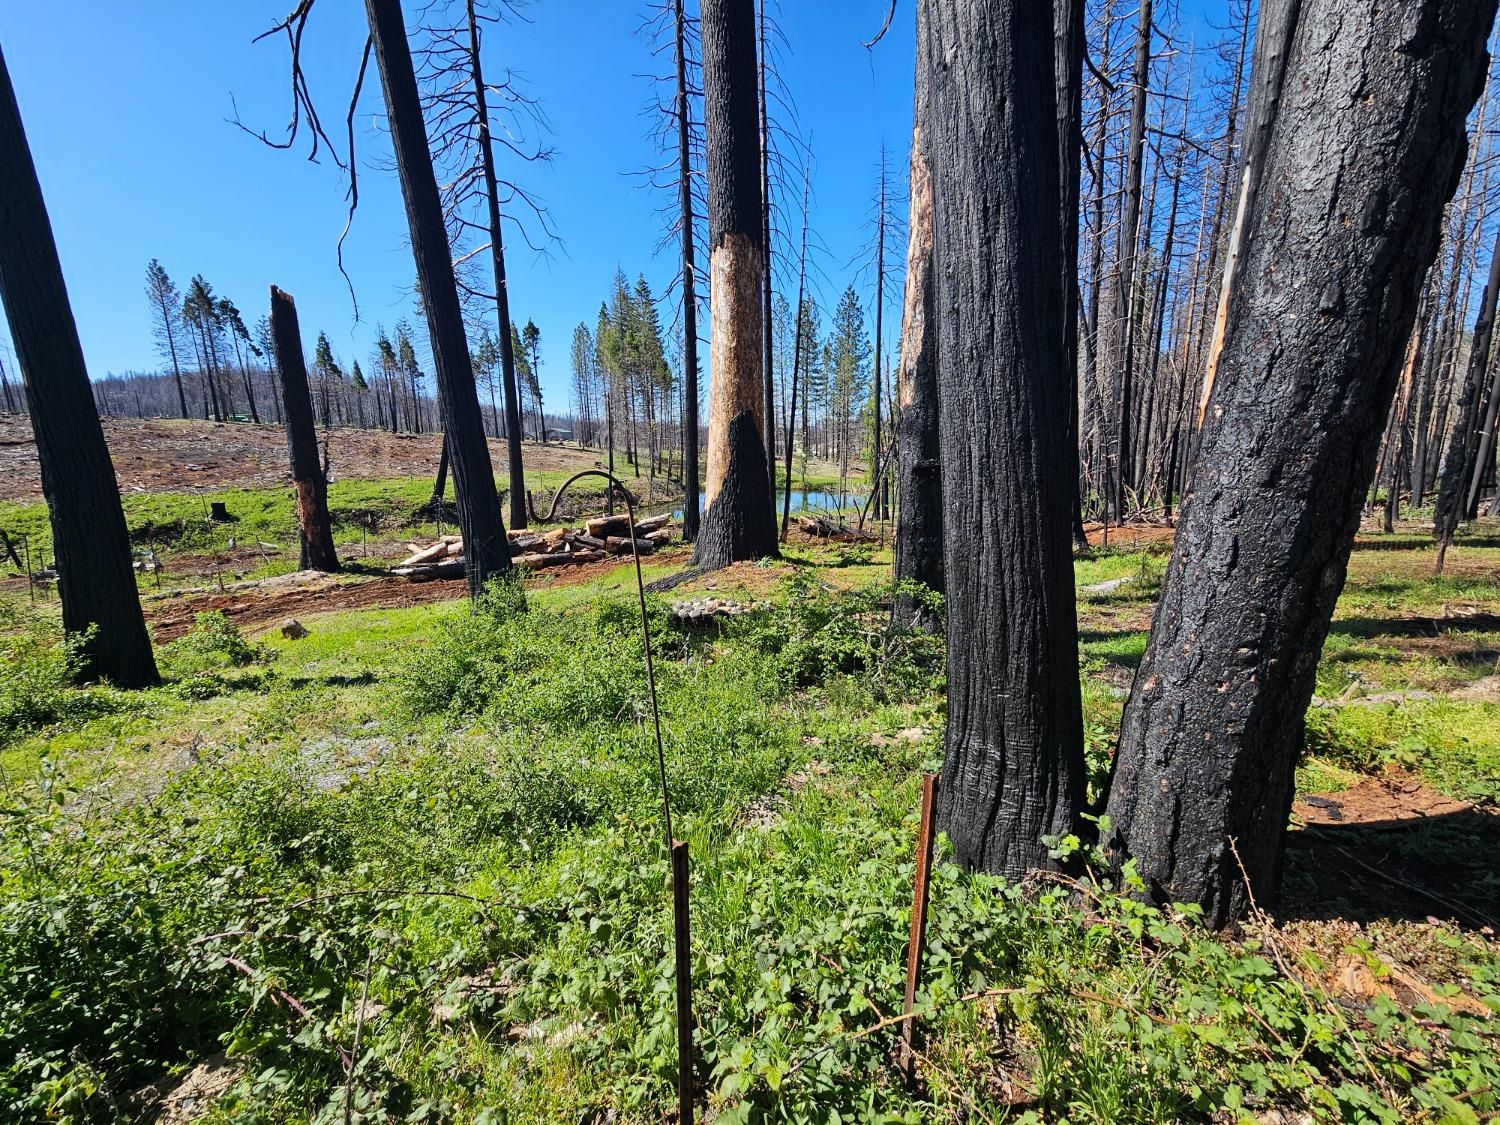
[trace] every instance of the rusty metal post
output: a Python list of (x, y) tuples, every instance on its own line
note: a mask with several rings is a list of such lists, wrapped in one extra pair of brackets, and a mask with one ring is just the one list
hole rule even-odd
[(908, 950), (906, 983), (898, 1064), (905, 1081), (910, 1084), (915, 1078), (916, 1019), (913, 1015), (921, 968), (927, 918), (928, 893), (933, 846), (933, 816), (938, 778), (936, 774), (928, 773), (923, 775), (919, 830), (915, 858), (916, 864), (910, 937)]
[(693, 1032), (690, 929), (689, 924), (689, 846), (687, 842), (674, 840), (671, 846), (671, 860), (675, 939), (676, 997), (678, 1074), (679, 1125), (691, 1125), (694, 1119)]

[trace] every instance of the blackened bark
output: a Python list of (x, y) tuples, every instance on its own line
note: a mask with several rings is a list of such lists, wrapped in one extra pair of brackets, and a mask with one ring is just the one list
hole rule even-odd
[[(806, 277), (810, 180), (805, 177), (802, 213), (802, 226), (797, 297), (794, 316), (794, 337), (792, 374), (789, 399), (786, 405), (784, 439), (785, 472), (780, 527), (780, 539), (783, 543), (788, 535), (792, 486), (794, 438), (793, 429), (797, 411), (800, 376), (803, 364), (804, 339), (803, 320), (806, 292)], [(804, 447), (807, 439), (804, 431)]]
[(697, 564), (712, 568), (778, 553), (764, 431), (767, 425), (762, 382), (762, 286), (764, 258), (754, 0), (705, 0), (701, 10), (711, 266), (711, 393), (706, 507), (695, 554)]
[(1121, 223), (1117, 236), (1117, 265), (1114, 290), (1113, 353), (1117, 368), (1113, 390), (1116, 436), (1108, 478), (1116, 517), (1122, 524), (1126, 516), (1127, 480), (1131, 464), (1131, 417), (1133, 394), (1136, 288), (1136, 254), (1140, 224), (1147, 84), (1149, 76), (1153, 0), (1142, 0), (1137, 17), (1137, 38), (1132, 77), (1133, 85)]
[(1079, 301), (1078, 297), (1080, 164), (1082, 137), (1082, 68), (1086, 48), (1083, 0), (1056, 0), (1054, 7), (1054, 78), (1056, 83), (1059, 162), (1061, 193), (1059, 213), (1062, 243), (1062, 314), (1064, 365), (1071, 385), (1067, 440), (1075, 461), (1075, 484), (1072, 500), (1072, 534), (1075, 546), (1088, 547), (1082, 516), (1082, 469), (1079, 451)]
[[(932, 185), (923, 132), (926, 119), (924, 55), (919, 54), (911, 158), (907, 271), (897, 386), (897, 510), (894, 575), (897, 581), (914, 581), (940, 593), (944, 592), (940, 439), (937, 393), (937, 329), (933, 317), (934, 302)], [(915, 599), (901, 596), (893, 606), (894, 620), (936, 630), (941, 622)]]
[(1436, 251), (1442, 208), (1456, 186), (1465, 156), (1464, 120), (1480, 89), (1495, 0), (1428, 0), (1392, 6), (1369, 0), (1303, 0), (1289, 21), (1278, 110), (1268, 114), (1239, 266), (1229, 294), (1224, 340), (1162, 599), (1124, 719), (1108, 806), (1115, 857), (1134, 859), (1154, 898), (1201, 904), (1208, 923), (1221, 926), (1247, 907), (1246, 889), (1230, 846), (1234, 842), (1258, 901), (1275, 901), (1303, 724), (1322, 644), (1337, 597), (1417, 306), (1421, 281)]
[(315, 421), (296, 308), (292, 296), (272, 285), (270, 292), (270, 319), (278, 384), (284, 417), (300, 541), (300, 569), (335, 572), (341, 569), (334, 545), (327, 503), (327, 480), (319, 459)]
[(776, 448), (774, 418), (774, 330), (772, 304), (772, 281), (771, 258), (772, 253), (770, 181), (769, 177), (770, 157), (769, 149), (770, 135), (767, 95), (769, 61), (766, 21), (766, 0), (759, 0), (757, 13), (759, 53), (758, 96), (759, 103), (761, 199), (763, 266), (761, 279), (762, 295), (762, 380), (764, 400), (763, 425), (769, 484), (773, 501), (773, 516), (776, 485), (775, 470)]
[(444, 434), (440, 449), (440, 457), (432, 494), (428, 506), (435, 511), (440, 511), (445, 498), (449, 468), (449, 456), (447, 438)]
[[(509, 502), (511, 526), (519, 529), (527, 527), (527, 522), (518, 385), (510, 326), (507, 279), (497, 177), (487, 104), (487, 89), (483, 77), (475, 0), (467, 0), (466, 9), (470, 60), (478, 143), (485, 187), (493, 279), (495, 287), (507, 434), (507, 457)], [(445, 436), (443, 465), (446, 469), (447, 444)]]
[(929, 80), (925, 122), (933, 189), (936, 338), (947, 600), (949, 711), (939, 817), (961, 864), (1015, 877), (1052, 864), (1042, 835), (1072, 832), (1085, 793), (1070, 520), (1075, 464), (1066, 440), (1069, 386), (1062, 353), (1060, 197), (1051, 7), (1017, 0), (924, 0), (918, 51)]
[(689, 106), (687, 85), (684, 0), (674, 0), (675, 51), (677, 74), (676, 110), (678, 119), (679, 197), (682, 255), (682, 294), (684, 395), (683, 416), (684, 502), (683, 513), (683, 538), (688, 543), (696, 542), (700, 521), (699, 394), (696, 277)]
[[(366, 0), (367, 19), (384, 90), (391, 136), (405, 205), (419, 285), (428, 326), (444, 431), (448, 445), (471, 596), (478, 596), (490, 579), (510, 572), (511, 563), (453, 273), (449, 246), (399, 0)], [(509, 325), (502, 325), (502, 336), (509, 332)]]
[(116, 479), (95, 404), (49, 218), (5, 61), (0, 51), (0, 291), (24, 385), (51, 524), (64, 629), (71, 637), (89, 636), (80, 654), (79, 674), (85, 679), (106, 678), (121, 688), (155, 684), (158, 675), (136, 588), (129, 539)]
[(1467, 369), (1456, 407), (1458, 413), (1440, 476), (1434, 519), (1434, 534), (1438, 547), (1435, 572), (1442, 573), (1447, 550), (1465, 513), (1467, 484), (1471, 469), (1475, 469), (1479, 440), (1479, 410), (1491, 354), (1498, 295), (1500, 291), (1500, 231), (1497, 231), (1486, 285), (1472, 334)]

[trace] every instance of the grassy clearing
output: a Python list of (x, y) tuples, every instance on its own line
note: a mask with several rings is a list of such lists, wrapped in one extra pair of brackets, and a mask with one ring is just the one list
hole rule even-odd
[[(0, 843), (0, 1061), (0, 1116), (8, 1120), (151, 1120), (156, 1097), (199, 1061), (227, 1051), (231, 1075), (207, 1121), (656, 1121), (669, 1101), (674, 1062), (666, 875), (628, 563), (584, 585), (533, 588), (527, 613), (500, 591), (473, 614), (463, 603), (309, 618), (310, 638), (240, 637), (214, 618), (161, 652), (168, 683), (140, 694), (65, 687), (66, 655), (47, 623), (14, 606), (2, 629), (11, 658), (0, 677), (7, 826)], [(1500, 1011), (1500, 964), (1493, 939), (1446, 922), (1206, 936), (1189, 911), (1154, 911), (1097, 883), (1015, 885), (939, 867), (924, 988), (924, 1087), (906, 1090), (889, 1065), (892, 1031), (867, 1032), (899, 1007), (919, 774), (940, 761), (944, 701), (940, 645), (881, 627), (889, 552), (862, 547), (806, 547), (774, 567), (738, 567), (687, 586), (760, 602), (761, 610), (713, 634), (678, 634), (651, 602), (674, 813), (693, 850), (695, 980), (705, 1109), (722, 1121), (1242, 1121), (1280, 1108), (1325, 1120), (1476, 1121), (1500, 1108), (1494, 1024), (1475, 1003)], [(1446, 791), (1495, 804), (1497, 704), (1445, 696), (1315, 710), (1304, 788), (1341, 788), (1396, 762)], [(1095, 552), (1076, 567), (1080, 587), (1129, 576), (1131, 583), (1080, 598), (1089, 761), (1101, 777), (1162, 573), (1161, 552)], [(1416, 635), (1335, 633), (1318, 691), (1361, 677), (1360, 693), (1417, 678), (1446, 692), (1477, 683), (1474, 666)], [(1396, 551), (1358, 555), (1340, 621), (1440, 615), (1456, 595)], [(1349, 963), (1389, 977), (1391, 951), (1433, 986), (1431, 999), (1382, 992), (1358, 1003), (1330, 999)], [(1465, 605), (1500, 612), (1500, 589), (1463, 577)]]

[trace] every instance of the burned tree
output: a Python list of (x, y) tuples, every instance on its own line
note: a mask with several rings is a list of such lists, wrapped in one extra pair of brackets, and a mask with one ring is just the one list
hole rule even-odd
[[(934, 304), (932, 183), (926, 153), (923, 54), (918, 56), (911, 158), (907, 270), (897, 388), (897, 515), (894, 574), (898, 581), (916, 581), (939, 593), (944, 590), (940, 442), (937, 390), (936, 326), (933, 321)], [(901, 597), (894, 606), (895, 617), (933, 628), (937, 623), (914, 598)]]
[(270, 320), (277, 380), (286, 432), (300, 542), (300, 569), (335, 572), (341, 569), (334, 545), (327, 502), (327, 482), (319, 457), (315, 418), (296, 308), (292, 296), (272, 285), (270, 292)]
[[(259, 38), (284, 34), (291, 56), (293, 113), (285, 138), (274, 142), (262, 134), (252, 134), (276, 148), (288, 148), (304, 133), (309, 136), (312, 159), (325, 147), (349, 177), (350, 221), (358, 202), (354, 123), (368, 63), (373, 54), (380, 75), (389, 126), (433, 360), (440, 413), (455, 488), (459, 528), (464, 540), (467, 578), (471, 595), (476, 597), (489, 579), (510, 572), (510, 557), (465, 333), (448, 236), (400, 0), (365, 0), (369, 34), (346, 116), (348, 140), (342, 152), (330, 142), (314, 105), (300, 57), (303, 37), (315, 0), (301, 0), (291, 14)], [(407, 411), (418, 428), (420, 405), (415, 392), (419, 376), (414, 363), (402, 366), (383, 333), (379, 342), (380, 368), (389, 392), (389, 424), (394, 431), (397, 421), (396, 382), (409, 383), (413, 394)]]
[(920, 6), (919, 66), (927, 77), (922, 126), (932, 179), (934, 293), (948, 625), (949, 712), (939, 818), (961, 864), (1014, 877), (1051, 863), (1042, 836), (1071, 832), (1084, 797), (1084, 768), (1070, 528), (1076, 461), (1067, 444), (1069, 382), (1064, 368), (1061, 287), (1062, 256), (1052, 8), (1019, 0), (925, 0)]
[(1418, 0), (1390, 7), (1367, 0), (1270, 0), (1262, 6), (1243, 185), (1228, 292), (1221, 306), (1223, 336), (1165, 588), (1125, 715), (1108, 804), (1115, 856), (1133, 860), (1155, 899), (1200, 904), (1209, 923), (1221, 926), (1245, 908), (1251, 892), (1264, 904), (1276, 895), (1297, 763), (1318, 657), (1338, 595), (1426, 272), (1436, 252), (1442, 209), (1458, 183), (1465, 153), (1464, 120), (1480, 91), (1495, 0)]
[(684, 499), (683, 516), (683, 538), (690, 543), (696, 540), (700, 523), (699, 390), (694, 202), (692, 179), (691, 127), (686, 44), (687, 25), (683, 0), (673, 0), (676, 132), (678, 159), (678, 192), (682, 266), (683, 446)]
[(425, 125), (399, 0), (365, 0), (369, 27), (382, 85), (426, 319), (465, 552), (470, 595), (477, 596), (488, 580), (510, 571), (510, 558), (465, 334), (439, 192), (431, 164)]
[[(547, 161), (552, 151), (540, 143), (528, 141), (530, 127), (542, 128), (543, 118), (535, 102), (522, 94), (507, 72), (502, 81), (486, 80), (482, 57), (484, 28), (499, 24), (500, 12), (477, 0), (462, 0), (463, 18), (453, 26), (428, 28), (423, 72), (434, 159), (444, 168), (443, 201), (452, 243), (461, 247), (474, 235), (486, 241), (459, 258), (460, 287), (466, 295), (494, 305), (506, 428), (510, 526), (521, 529), (528, 525), (522, 446), (524, 432), (518, 365), (509, 328), (511, 320), (503, 219), (520, 225), (517, 214), (504, 214), (504, 204), (513, 203), (528, 214), (547, 239), (552, 235), (547, 213), (535, 197), (500, 176), (496, 155), (497, 146), (522, 161)], [(481, 292), (463, 280), (462, 265), (482, 254), (489, 262), (493, 294)]]
[(1434, 535), (1437, 542), (1435, 573), (1442, 574), (1447, 551), (1470, 505), (1467, 488), (1471, 470), (1478, 479), (1484, 467), (1479, 459), (1481, 436), (1479, 413), (1485, 383), (1489, 372), (1500, 283), (1500, 231), (1497, 231), (1488, 277), (1472, 333), (1467, 368), (1456, 406), (1457, 418), (1440, 477), (1434, 516)]
[(96, 408), (51, 226), (4, 56), (0, 51), (0, 267), (0, 290), (25, 388), (51, 526), (64, 630), (83, 641), (78, 672), (85, 678), (106, 678), (121, 688), (152, 685), (158, 677), (136, 587), (129, 538), (116, 478)]
[(775, 555), (778, 549), (763, 428), (767, 426), (762, 384), (762, 271), (766, 268), (764, 254), (754, 0), (705, 0), (701, 13), (709, 202), (711, 290), (711, 391), (706, 505), (695, 556), (700, 566), (721, 567), (737, 561)]

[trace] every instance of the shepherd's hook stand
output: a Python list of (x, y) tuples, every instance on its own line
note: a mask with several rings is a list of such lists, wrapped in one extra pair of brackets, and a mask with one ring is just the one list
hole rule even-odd
[(679, 1125), (692, 1125), (694, 1118), (693, 1035), (690, 928), (689, 923), (689, 845), (674, 836), (648, 620), (633, 504), (630, 494), (613, 474), (598, 468), (577, 472), (565, 482), (554, 496), (549, 518), (555, 514), (563, 491), (582, 477), (597, 476), (607, 481), (607, 497), (618, 491), (625, 504), (636, 577), (644, 660), (653, 726), (666, 841), (670, 861), (674, 920), (678, 1068)]

